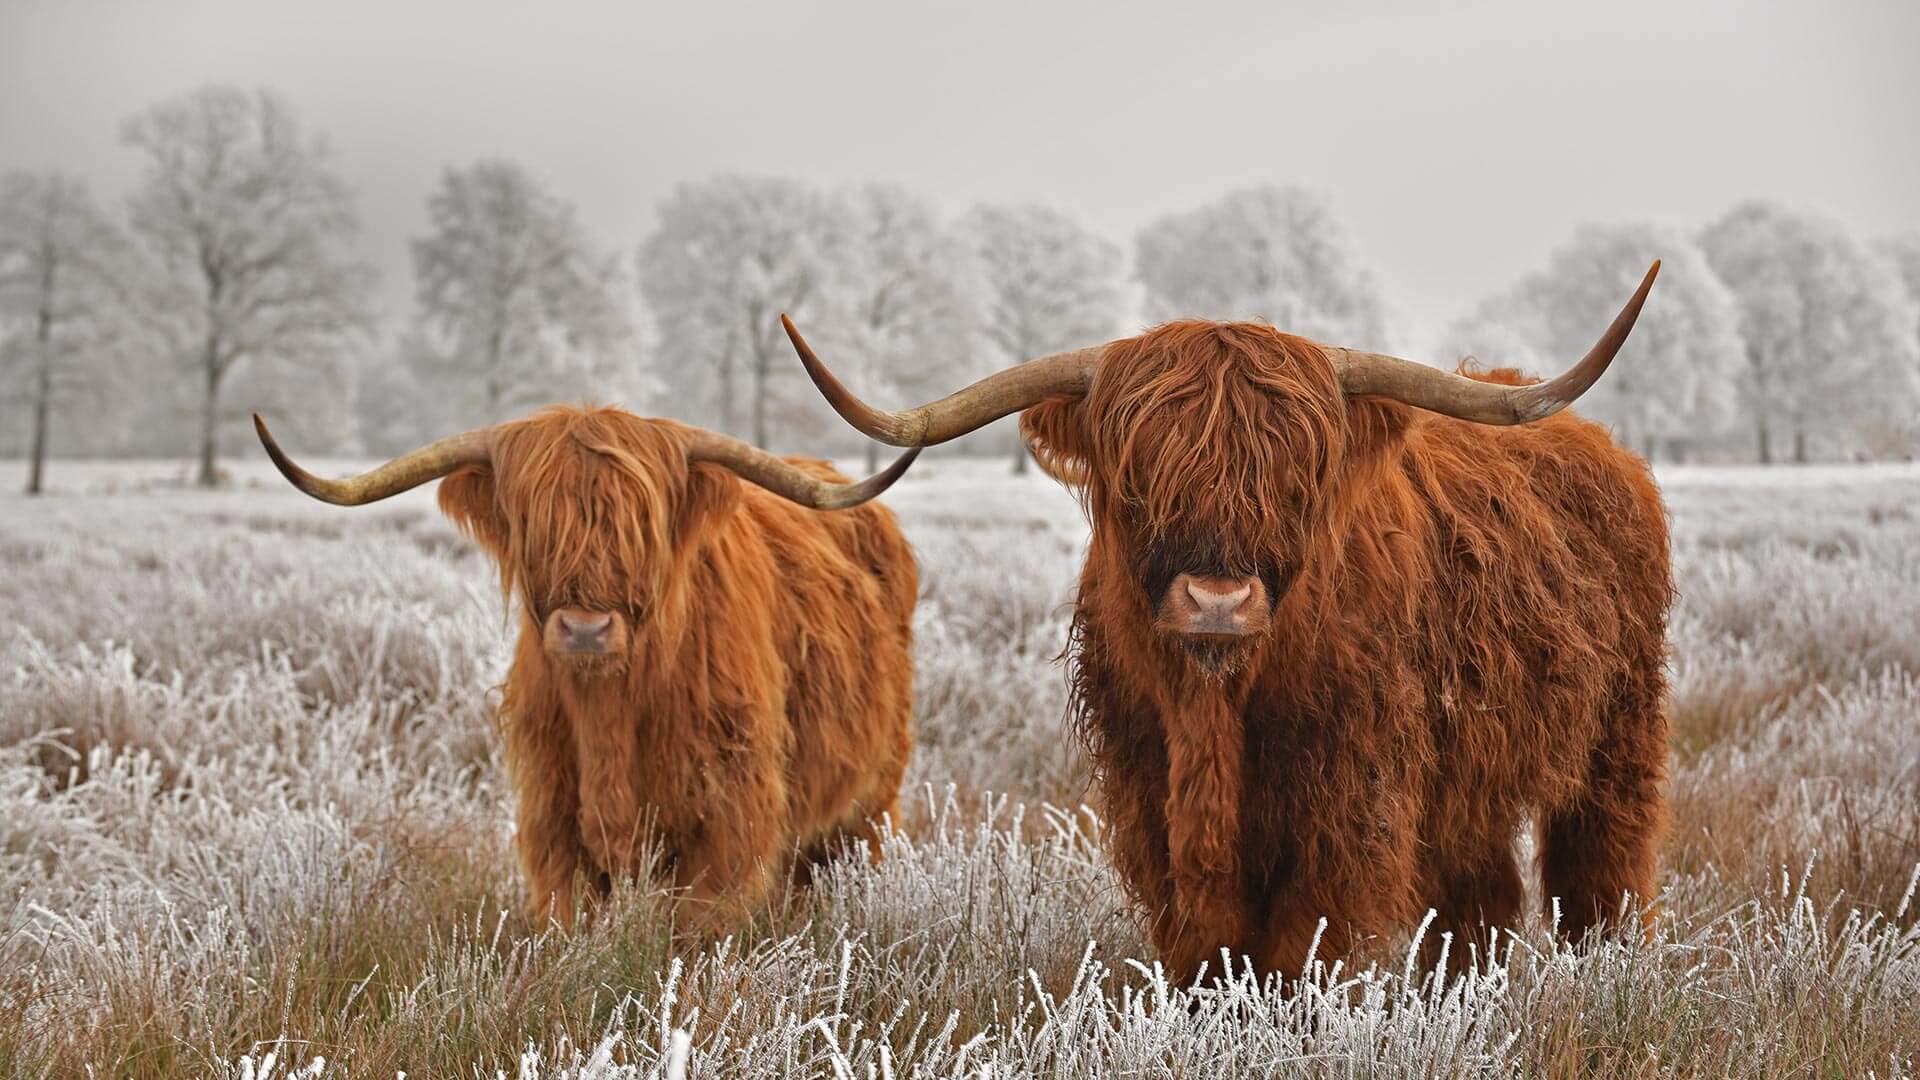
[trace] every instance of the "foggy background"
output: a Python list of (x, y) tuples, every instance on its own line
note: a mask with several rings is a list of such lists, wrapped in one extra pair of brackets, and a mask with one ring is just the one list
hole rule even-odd
[[(305, 453), (382, 454), (553, 401), (606, 400), (721, 428), (787, 450), (846, 453), (861, 444), (815, 400), (774, 320), (785, 309), (852, 384), (888, 404), (937, 395), (1025, 355), (1095, 342), (1180, 316), (1265, 318), (1285, 330), (1451, 366), (1463, 356), (1550, 373), (1580, 355), (1655, 256), (1667, 266), (1635, 339), (1582, 407), (1643, 453), (1692, 460), (1842, 460), (1911, 456), (1920, 397), (1919, 9), (1909, 3), (1618, 4), (1575, 14), (1520, 4), (1373, 4), (1353, 13), (1300, 4), (810, 5), (109, 3), (8, 0), (0, 25), (0, 455), (178, 457), (186, 474), (215, 479), (219, 454), (255, 453), (245, 414), (258, 407)], [(1005, 423), (967, 441), (973, 452), (1012, 453)]]

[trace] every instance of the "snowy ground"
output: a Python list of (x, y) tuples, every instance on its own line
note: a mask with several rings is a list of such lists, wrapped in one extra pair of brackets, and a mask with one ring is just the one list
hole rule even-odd
[(1193, 993), (1166, 985), (1105, 864), (1080, 757), (1062, 728), (1065, 606), (1085, 531), (1072, 500), (1044, 477), (1009, 478), (1002, 463), (930, 458), (890, 494), (923, 561), (914, 809), (882, 866), (846, 863), (720, 950), (672, 955), (660, 897), (634, 888), (588, 931), (567, 938), (520, 919), (507, 798), (487, 717), (510, 641), (491, 571), (420, 494), (352, 513), (304, 500), (257, 463), (239, 465), (240, 490), (210, 495), (181, 490), (179, 465), (54, 463), (52, 497), (21, 499), (17, 462), (0, 467), (0, 739), (0, 1075), (273, 1075), (656, 1075), (681, 1030), (690, 1036), (694, 1076), (1456, 1075), (1913, 1076), (1920, 1053), (1920, 936), (1910, 895), (1920, 839), (1920, 469), (1669, 469), (1662, 474), (1675, 517), (1681, 597), (1675, 619), (1676, 827), (1665, 855), (1664, 917), (1654, 942), (1566, 953), (1536, 924), (1472, 976), (1438, 987), (1401, 967), (1406, 941), (1384, 943), (1379, 967), (1340, 968), (1289, 994), (1245, 983)]

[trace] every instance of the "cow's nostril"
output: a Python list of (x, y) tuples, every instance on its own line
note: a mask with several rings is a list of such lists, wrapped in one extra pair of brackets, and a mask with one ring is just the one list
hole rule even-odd
[(590, 637), (604, 635), (611, 625), (611, 615), (605, 614), (594, 616), (580, 616), (563, 614), (559, 617), (563, 627), (571, 635), (577, 637)]
[(1212, 592), (1201, 587), (1198, 582), (1188, 581), (1187, 586), (1188, 594), (1199, 609), (1211, 614), (1232, 614), (1250, 597), (1252, 589), (1251, 584), (1243, 585), (1238, 589), (1223, 593)]

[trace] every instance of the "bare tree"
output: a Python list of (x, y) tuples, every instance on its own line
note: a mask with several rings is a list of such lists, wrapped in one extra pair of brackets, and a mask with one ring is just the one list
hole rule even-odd
[(419, 309), (423, 324), (435, 333), (444, 371), (473, 392), (478, 419), (498, 420), (503, 409), (598, 392), (620, 376), (620, 361), (631, 356), (635, 338), (616, 257), (596, 250), (578, 221), (573, 207), (540, 187), (524, 169), (509, 161), (487, 160), (462, 169), (448, 169), (428, 203), (433, 232), (413, 243)]
[[(1036, 205), (992, 205), (973, 208), (959, 224), (959, 232), (976, 257), (984, 288), (981, 330), (1006, 364), (1049, 353), (1103, 342), (1113, 336), (1122, 315), (1124, 259), (1119, 247), (1090, 232), (1059, 211)], [(1029, 452), (1015, 431), (1012, 465), (1016, 474), (1027, 470)]]
[(1325, 199), (1293, 187), (1259, 187), (1230, 193), (1212, 204), (1157, 220), (1141, 230), (1136, 241), (1136, 272), (1146, 291), (1146, 315), (1155, 320), (1192, 317), (1266, 320), (1281, 330), (1346, 346), (1385, 348), (1382, 308), (1373, 278), (1359, 267)]
[(1910, 416), (1920, 399), (1920, 346), (1914, 342), (1915, 310), (1893, 266), (1863, 250), (1836, 224), (1755, 201), (1736, 207), (1701, 233), (1701, 244), (1712, 266), (1736, 297), (1747, 361), (1742, 380), (1747, 405), (1754, 419), (1759, 460), (1772, 461), (1774, 424), (1784, 424), (1792, 435), (1792, 460), (1807, 461), (1809, 435), (1847, 424), (1857, 427), (1863, 416), (1895, 412)]
[(132, 223), (158, 259), (165, 299), (156, 325), (199, 382), (200, 414), (198, 483), (216, 485), (223, 386), (240, 365), (272, 365), (291, 372), (344, 371), (339, 354), (370, 322), (364, 298), (372, 271), (347, 261), (339, 248), (356, 227), (350, 190), (328, 167), (325, 140), (306, 132), (290, 105), (270, 92), (210, 86), (155, 106), (127, 121), (123, 138), (148, 156), (147, 174), (131, 203)]
[(798, 180), (723, 175), (704, 182), (680, 185), (660, 208), (660, 222), (639, 251), (640, 288), (659, 332), (663, 379), (679, 398), (728, 431), (741, 430), (740, 398), (745, 383), (751, 437), (758, 446), (768, 446), (774, 379), (797, 370), (777, 317), (785, 311), (805, 325), (814, 311), (826, 307), (835, 263), (852, 237), (843, 205)]
[(0, 378), (17, 389), (30, 415), (28, 495), (41, 493), (54, 414), (88, 407), (92, 426), (98, 427), (103, 412), (115, 411), (106, 391), (117, 362), (125, 360), (125, 319), (133, 302), (125, 277), (132, 254), (124, 234), (102, 213), (81, 181), (67, 175), (13, 173), (0, 180)]
[(1734, 419), (1743, 357), (1735, 301), (1691, 239), (1677, 231), (1648, 224), (1585, 227), (1554, 254), (1547, 266), (1491, 300), (1449, 333), (1449, 345), (1489, 366), (1519, 367), (1533, 374), (1547, 374), (1586, 352), (1595, 325), (1603, 325), (1657, 257), (1663, 261), (1655, 302), (1650, 303), (1608, 375), (1581, 399), (1581, 411), (1613, 425), (1620, 441), (1651, 456), (1663, 438), (1673, 448), (1681, 440), (1724, 431)]

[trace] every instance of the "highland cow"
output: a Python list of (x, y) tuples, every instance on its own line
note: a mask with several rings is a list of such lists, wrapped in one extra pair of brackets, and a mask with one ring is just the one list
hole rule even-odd
[(1300, 974), (1314, 946), (1329, 961), (1365, 938), (1411, 928), (1433, 908), (1427, 955), (1451, 931), (1456, 962), (1520, 912), (1524, 884), (1512, 850), (1523, 821), (1537, 822), (1540, 875), (1570, 937), (1621, 918), (1655, 893), (1655, 852), (1666, 818), (1665, 624), (1672, 593), (1666, 514), (1648, 468), (1599, 425), (1558, 412), (1597, 380), (1626, 338), (1658, 271), (1657, 262), (1605, 335), (1576, 367), (1544, 384), (1502, 370), (1472, 376), (1305, 340), (1262, 324), (1180, 321), (1104, 346), (1027, 361), (916, 410), (882, 413), (852, 397), (787, 327), (815, 384), (848, 422), (881, 441), (916, 447), (941, 443), (1014, 411), (1037, 461), (1079, 492), (1093, 527), (1069, 643), (1075, 716), (1095, 763), (1118, 868), (1169, 967), (1190, 976), (1228, 950), (1264, 972)]
[[(578, 880), (597, 899), (617, 876), (661, 873), (680, 889), (692, 926), (723, 929), (764, 901), (793, 856), (821, 858), (849, 837), (876, 843), (875, 821), (893, 809), (911, 745), (911, 619), (917, 591), (916, 563), (890, 511), (868, 501), (901, 476), (914, 454), (860, 484), (849, 484), (822, 461), (779, 458), (718, 433), (610, 409), (551, 408), (529, 418), (445, 439), (350, 480), (320, 480), (287, 459), (256, 415), (259, 438), (283, 474), (299, 489), (326, 502), (358, 506), (442, 477), (439, 506), (498, 563), (503, 593), (519, 600), (519, 642), (504, 686), (503, 739), (517, 799), (517, 843), (533, 917), (572, 924)], [(665, 865), (642, 865), (653, 850)]]

